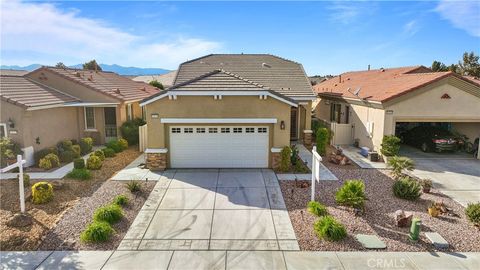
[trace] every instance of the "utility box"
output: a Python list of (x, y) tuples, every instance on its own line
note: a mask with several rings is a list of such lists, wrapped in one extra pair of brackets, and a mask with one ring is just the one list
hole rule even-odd
[(412, 221), (409, 236), (410, 240), (414, 241), (418, 241), (420, 232), (421, 220), (417, 218), (413, 218)]

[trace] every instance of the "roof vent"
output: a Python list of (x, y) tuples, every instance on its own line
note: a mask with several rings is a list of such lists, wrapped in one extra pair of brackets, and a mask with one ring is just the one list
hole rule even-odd
[(118, 88), (114, 88), (114, 92), (118, 94), (122, 94), (120, 92), (120, 89)]
[(262, 62), (262, 67), (270, 68), (272, 67), (268, 64), (264, 62), (263, 64)]
[(381, 72), (385, 72), (385, 70), (383, 67), (381, 68), (380, 69)]

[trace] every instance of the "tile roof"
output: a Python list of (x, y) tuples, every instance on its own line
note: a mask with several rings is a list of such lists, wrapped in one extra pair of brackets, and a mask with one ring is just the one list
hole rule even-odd
[(174, 83), (177, 84), (190, 80), (217, 69), (226, 70), (251, 81), (261, 84), (276, 92), (286, 96), (298, 98), (302, 97), (307, 98), (314, 98), (314, 94), (309, 80), (305, 73), (301, 64), (272, 55), (266, 54), (213, 54), (182, 63), (179, 67), (176, 79)]
[(29, 71), (23, 70), (5, 69), (0, 69), (0, 75), (17, 76), (22, 76), (28, 73), (29, 73)]
[(176, 76), (177, 72), (176, 70), (172, 71), (165, 74), (157, 75), (147, 75), (137, 76), (133, 78), (132, 79), (132, 80), (142, 82), (148, 83), (154, 80), (155, 80), (161, 83), (166, 88), (172, 86)]
[(79, 70), (75, 69), (50, 67), (42, 67), (42, 69), (46, 69), (55, 73), (65, 78), (87, 87), (96, 91), (123, 101), (129, 101), (140, 100), (150, 96), (159, 92), (160, 90), (146, 83), (141, 82), (137, 82), (112, 72), (97, 71), (89, 70)]
[(80, 101), (74, 97), (65, 94), (48, 87), (39, 84), (25, 77), (19, 76), (12, 76), (2, 75), (0, 78), (0, 98), (13, 104), (19, 105), (25, 108), (30, 108), (43, 106), (60, 105), (66, 103)]
[[(454, 76), (464, 80), (466, 79), (452, 72), (434, 72), (422, 66), (415, 66), (413, 67), (406, 67), (363, 71), (347, 72), (328, 80), (322, 82), (314, 86), (314, 91), (318, 94), (329, 95), (335, 95), (350, 98), (360, 98), (374, 101), (385, 102), (409, 92), (417, 89), (434, 82), (450, 76)], [(359, 89), (358, 96), (353, 94)]]

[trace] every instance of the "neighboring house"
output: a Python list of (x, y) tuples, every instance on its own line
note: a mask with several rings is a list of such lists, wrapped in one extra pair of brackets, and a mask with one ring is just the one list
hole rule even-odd
[(302, 140), (307, 144), (311, 144), (311, 103), (315, 98), (308, 78), (305, 73), (301, 64), (272, 55), (260, 54), (213, 54), (183, 63), (179, 67), (174, 86), (142, 101), (141, 105), (146, 107), (147, 131), (147, 166), (153, 169), (178, 168), (231, 168), (235, 167), (252, 168), (276, 167), (280, 159), (280, 151), (292, 141)]
[(137, 76), (133, 78), (132, 79), (132, 80), (141, 82), (150, 83), (151, 81), (155, 81), (155, 80), (159, 82), (163, 85), (165, 89), (170, 87), (173, 85), (177, 72), (176, 70), (160, 75), (147, 75)]
[(24, 75), (1, 75), (0, 82), (1, 112), (0, 124), (2, 136), (8, 136), (30, 152), (55, 145), (58, 141), (66, 139), (79, 139), (86, 136), (93, 137), (96, 144), (102, 144), (111, 139), (119, 137), (119, 128), (124, 121), (138, 117), (142, 117), (142, 111), (138, 101), (160, 91), (148, 84), (136, 82), (114, 73), (47, 67), (43, 67)]
[(468, 136), (472, 141), (480, 135), (480, 83), (476, 79), (463, 77), (451, 72), (434, 72), (423, 66), (348, 72), (318, 84), (314, 86), (314, 90), (318, 95), (318, 102), (315, 108), (315, 117), (334, 124), (334, 144), (352, 144), (356, 139), (360, 146), (365, 146), (373, 150), (379, 150), (383, 135), (397, 134), (420, 123), (441, 123)]

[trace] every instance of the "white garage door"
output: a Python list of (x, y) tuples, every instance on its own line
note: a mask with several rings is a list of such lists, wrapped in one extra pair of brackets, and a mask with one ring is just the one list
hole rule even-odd
[(172, 168), (268, 168), (269, 127), (230, 126), (170, 126), (170, 160)]

